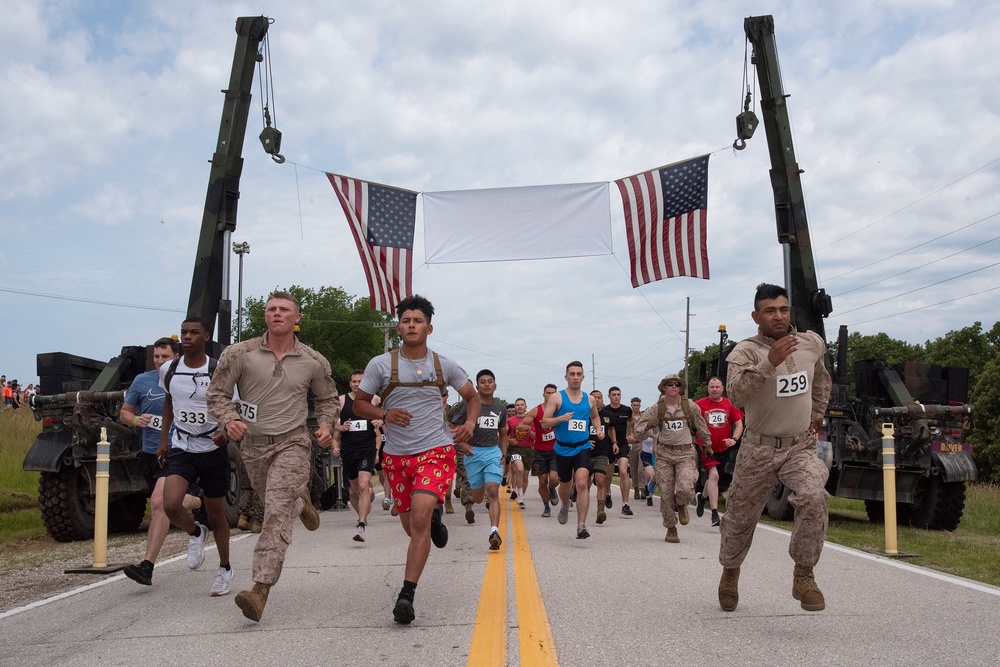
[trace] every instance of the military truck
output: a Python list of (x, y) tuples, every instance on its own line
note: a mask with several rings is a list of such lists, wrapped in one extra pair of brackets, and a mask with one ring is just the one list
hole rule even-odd
[[(96, 449), (102, 427), (106, 427), (111, 450), (108, 524), (111, 531), (136, 530), (144, 518), (148, 488), (136, 466), (141, 446), (140, 432), (117, 421), (126, 389), (137, 375), (153, 368), (151, 348), (126, 345), (118, 356), (105, 363), (61, 352), (38, 354), (37, 367), (41, 390), (29, 403), (36, 419), (42, 422), (42, 431), (26, 455), (22, 469), (40, 472), (39, 503), (47, 533), (60, 542), (93, 538), (95, 509)], [(213, 328), (218, 320), (218, 333), (208, 353), (216, 358), (230, 341), (232, 308), (227, 294), (230, 235), (235, 230), (244, 138), (249, 114), (254, 68), (262, 59), (261, 51), (271, 20), (263, 16), (236, 19), (237, 39), (229, 87), (223, 91), (225, 97), (218, 141), (212, 159), (206, 199), (187, 312), (188, 317), (201, 318)], [(238, 518), (241, 466), (238, 445), (229, 444), (230, 474), (226, 516), (234, 527)], [(265, 151), (280, 163), (280, 133), (268, 125), (260, 137)]]
[[(831, 470), (826, 489), (831, 495), (864, 500), (870, 521), (884, 521), (881, 424), (894, 424), (897, 517), (900, 524), (930, 529), (955, 530), (964, 510), (966, 483), (978, 478), (970, 444), (963, 441), (963, 428), (973, 408), (968, 403), (968, 369), (905, 363), (892, 368), (880, 359), (859, 360), (853, 365), (853, 391), (847, 369), (848, 328), (839, 327), (836, 368), (828, 355), (827, 364), (835, 381), (823, 426), (819, 435), (818, 454)], [(804, 202), (800, 168), (795, 158), (788, 111), (788, 98), (783, 89), (778, 62), (772, 15), (746, 18), (743, 26), (752, 50), (751, 60), (758, 79), (760, 104), (771, 162), (770, 176), (774, 197), (778, 239), (784, 248), (785, 280), (796, 330), (813, 330), (826, 340), (825, 320), (832, 312), (832, 299), (818, 286)], [(767, 503), (766, 512), (775, 519), (792, 519), (793, 508), (788, 501), (789, 492), (779, 481)], [(749, 107), (749, 101), (737, 119), (737, 139), (733, 147), (741, 151), (758, 126), (757, 118)], [(733, 347), (722, 345), (719, 371), (725, 376), (724, 358)]]

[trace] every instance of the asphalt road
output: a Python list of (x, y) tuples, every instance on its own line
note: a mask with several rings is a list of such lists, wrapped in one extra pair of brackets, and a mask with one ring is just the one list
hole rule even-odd
[(559, 526), (555, 517), (542, 518), (538, 495), (529, 494), (525, 511), (505, 501), (503, 549), (488, 552), (486, 510), (478, 507), (476, 524), (468, 525), (460, 508), (445, 519), (451, 531), (448, 547), (433, 551), (416, 593), (416, 621), (406, 628), (393, 623), (391, 609), (401, 582), (407, 540), (398, 522), (378, 506), (373, 511), (365, 544), (352, 542), (354, 515), (352, 511), (322, 512), (322, 526), (312, 534), (297, 525), (280, 582), (273, 588), (261, 623), (246, 620), (232, 601), (236, 591), (249, 586), (253, 535), (232, 543), (232, 562), (237, 571), (232, 595), (213, 599), (207, 594), (219, 561), (211, 549), (201, 570), (189, 572), (182, 557), (157, 565), (153, 587), (143, 587), (120, 576), (102, 577), (88, 588), (0, 615), (0, 665), (366, 665), (386, 663), (393, 665), (702, 665), (995, 665), (1000, 648), (996, 627), (1000, 614), (1000, 589), (827, 544), (816, 573), (828, 605), (824, 612), (805, 613), (791, 597), (792, 563), (787, 555), (788, 533), (761, 525), (742, 571), (739, 608), (733, 613), (721, 612), (716, 597), (718, 534), (705, 516), (680, 529), (681, 544), (664, 543), (658, 508), (633, 501), (634, 517), (622, 517), (616, 488), (614, 508), (603, 526), (589, 520), (590, 540), (576, 540), (574, 521)]

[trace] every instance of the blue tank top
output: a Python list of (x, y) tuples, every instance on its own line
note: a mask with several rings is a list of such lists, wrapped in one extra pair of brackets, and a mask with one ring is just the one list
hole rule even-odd
[(573, 420), (569, 422), (560, 422), (554, 428), (558, 447), (559, 442), (572, 445), (585, 443), (589, 444), (589, 421), (591, 409), (588, 395), (583, 393), (580, 403), (572, 403), (565, 390), (561, 390), (562, 405), (554, 416), (559, 416), (569, 413), (573, 413)]

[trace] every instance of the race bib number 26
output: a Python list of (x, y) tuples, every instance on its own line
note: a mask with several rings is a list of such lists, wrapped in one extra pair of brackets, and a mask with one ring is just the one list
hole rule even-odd
[(809, 391), (808, 382), (808, 375), (806, 371), (802, 371), (794, 374), (777, 376), (776, 381), (776, 393), (777, 397), (789, 397), (799, 395)]

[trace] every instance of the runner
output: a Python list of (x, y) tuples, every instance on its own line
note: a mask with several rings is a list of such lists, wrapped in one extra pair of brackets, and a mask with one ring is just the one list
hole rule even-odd
[[(627, 438), (628, 422), (634, 411), (621, 403), (621, 391), (619, 387), (613, 385), (609, 390), (609, 403), (600, 413), (602, 418), (607, 417), (615, 433), (615, 442), (618, 446), (618, 450), (612, 463), (617, 463), (619, 478), (619, 485), (622, 503), (621, 514), (629, 517), (633, 514), (628, 502), (629, 489), (632, 484), (629, 471), (631, 448)], [(606, 499), (606, 508), (611, 508), (611, 494), (609, 493)], [(613, 469), (609, 474), (609, 483), (613, 474)]]
[(543, 389), (543, 401), (526, 414), (524, 420), (518, 425), (519, 429), (528, 431), (533, 435), (534, 449), (531, 470), (531, 475), (538, 477), (538, 491), (544, 507), (542, 517), (551, 517), (551, 512), (550, 506), (558, 504), (558, 474), (556, 469), (554, 448), (555, 442), (555, 432), (551, 429), (543, 429), (540, 424), (540, 416), (544, 414), (545, 401), (559, 390), (554, 384), (547, 384)]
[(719, 463), (729, 457), (726, 451), (737, 443), (743, 431), (743, 413), (723, 396), (723, 385), (719, 377), (711, 377), (707, 386), (708, 396), (696, 401), (703, 414), (712, 437), (711, 447), (714, 454), (710, 457), (700, 453), (702, 465), (706, 470), (708, 476), (704, 488), (705, 494), (700, 492), (696, 494), (696, 513), (698, 517), (703, 517), (707, 494), (711, 513), (711, 524), (714, 528), (720, 525), (720, 519), (718, 511), (719, 487)]
[(350, 377), (350, 392), (340, 396), (340, 408), (339, 423), (333, 434), (333, 455), (342, 457), (344, 473), (350, 485), (349, 494), (351, 505), (359, 516), (353, 541), (364, 542), (367, 519), (371, 509), (371, 500), (370, 487), (377, 456), (377, 430), (384, 423), (380, 420), (370, 420), (360, 419), (354, 414), (353, 405), (363, 374), (363, 370), (355, 370)]
[(517, 498), (518, 506), (522, 509), (526, 508), (524, 499), (533, 462), (534, 448), (534, 433), (531, 427), (518, 429), (519, 424), (527, 417), (526, 402), (524, 398), (517, 398), (514, 403), (514, 417), (508, 416), (507, 420), (509, 437), (508, 456), (510, 460), (511, 478), (512, 487), (520, 493)]
[[(606, 520), (606, 498), (610, 498), (611, 472), (612, 468), (610, 462), (617, 455), (618, 449), (615, 431), (611, 427), (611, 416), (602, 415), (601, 411), (604, 407), (602, 391), (594, 390), (589, 394), (594, 399), (599, 421), (598, 423), (591, 423), (589, 430), (589, 437), (591, 444), (591, 468), (594, 484), (597, 488), (598, 507), (596, 518), (596, 524), (603, 524)], [(598, 428), (602, 431), (603, 436), (598, 435)]]

